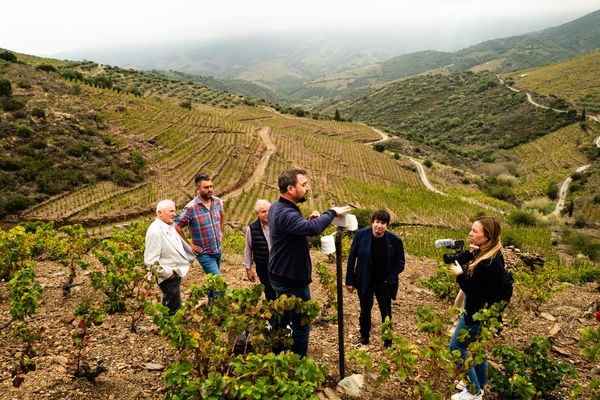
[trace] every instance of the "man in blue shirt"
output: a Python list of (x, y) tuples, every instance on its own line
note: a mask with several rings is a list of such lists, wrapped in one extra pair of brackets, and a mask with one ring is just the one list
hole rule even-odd
[[(308, 220), (303, 217), (297, 204), (305, 202), (310, 188), (306, 175), (306, 171), (302, 169), (291, 169), (281, 174), (278, 179), (278, 185), (280, 192), (280, 199), (273, 203), (269, 209), (268, 220), (270, 229), (271, 247), (268, 268), (270, 282), (278, 297), (284, 294), (288, 296), (295, 296), (306, 301), (311, 299), (309, 285), (312, 280), (312, 267), (309, 250), (308, 236), (312, 236), (322, 233), (337, 215), (344, 215), (351, 210), (350, 206), (336, 207), (326, 211), (321, 215), (315, 211), (310, 215)], [(302, 324), (300, 315), (291, 312), (290, 319), (293, 340), (292, 351), (302, 356), (307, 356), (310, 328), (310, 324)]]

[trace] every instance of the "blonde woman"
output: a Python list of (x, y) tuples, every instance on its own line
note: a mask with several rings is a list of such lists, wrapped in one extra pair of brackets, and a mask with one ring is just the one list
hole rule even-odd
[[(460, 318), (450, 343), (450, 351), (459, 350), (465, 360), (467, 358), (469, 344), (476, 340), (480, 332), (480, 323), (473, 320), (473, 315), (483, 308), (488, 307), (499, 300), (501, 283), (504, 275), (504, 260), (500, 250), (501, 246), (500, 236), (501, 228), (497, 220), (493, 217), (486, 216), (478, 218), (473, 222), (469, 237), (469, 250), (462, 253), (459, 257), (459, 262), (452, 265), (451, 271), (465, 296), (465, 312)], [(487, 361), (485, 360), (467, 372), (468, 383), (462, 391), (454, 394), (451, 400), (478, 400), (483, 398), (483, 388), (487, 382)], [(460, 333), (464, 328), (468, 333), (468, 338), (460, 340)]]

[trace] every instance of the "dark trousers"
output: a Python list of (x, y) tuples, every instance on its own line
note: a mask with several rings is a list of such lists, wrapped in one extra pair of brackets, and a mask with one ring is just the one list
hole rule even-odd
[(275, 300), (277, 296), (273, 288), (269, 279), (267, 265), (262, 265), (256, 264), (256, 271), (259, 279), (261, 283), (264, 287), (264, 292), (267, 300)]
[(181, 299), (180, 289), (181, 277), (178, 276), (162, 281), (159, 285), (163, 295), (162, 304), (169, 308), (169, 315), (173, 315), (178, 311), (182, 304)]
[[(292, 352), (301, 356), (306, 356), (308, 351), (309, 339), (311, 325), (308, 323), (303, 324), (301, 314), (293, 312), (289, 312), (288, 318), (292, 331), (293, 344), (291, 350)], [(294, 296), (308, 302), (311, 298), (310, 290), (308, 286), (298, 288), (294, 287), (290, 287), (275, 281), (271, 281), (272, 286), (276, 292), (277, 298), (285, 294), (289, 297)]]
[(365, 295), (359, 297), (360, 303), (360, 314), (359, 318), (360, 326), (360, 334), (363, 339), (369, 339), (371, 327), (371, 313), (373, 305), (374, 297), (376, 297), (382, 319), (382, 322), (385, 321), (386, 316), (392, 318), (391, 311), (391, 288), (387, 283), (381, 282), (371, 282), (368, 287)]

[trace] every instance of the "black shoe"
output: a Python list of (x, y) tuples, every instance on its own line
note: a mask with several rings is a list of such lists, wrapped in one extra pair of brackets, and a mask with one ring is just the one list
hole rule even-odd
[(392, 345), (392, 340), (385, 340), (384, 343), (384, 348), (390, 348)]
[(369, 338), (361, 337), (359, 343), (360, 341), (360, 344), (364, 345), (368, 345), (369, 343)]

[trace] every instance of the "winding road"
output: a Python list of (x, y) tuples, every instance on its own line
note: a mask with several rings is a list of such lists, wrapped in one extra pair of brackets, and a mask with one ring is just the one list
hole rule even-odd
[[(565, 201), (569, 186), (572, 181), (570, 174), (563, 181), (560, 188), (557, 203), (555, 209), (550, 215), (559, 215), (564, 206)], [(524, 92), (526, 94), (528, 102), (534, 106), (539, 108), (551, 110), (558, 113), (565, 113), (565, 110), (560, 110), (548, 107), (535, 102), (529, 92)], [(522, 92), (520, 89), (513, 88), (504, 82), (499, 75), (496, 75), (497, 79), (505, 86), (512, 91), (518, 93)], [(600, 122), (600, 116), (586, 115), (587, 119), (597, 122)], [(589, 168), (591, 164), (587, 164), (577, 168), (575, 172), (582, 172)], [(600, 148), (600, 135), (594, 139), (593, 143)]]

